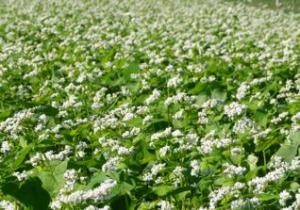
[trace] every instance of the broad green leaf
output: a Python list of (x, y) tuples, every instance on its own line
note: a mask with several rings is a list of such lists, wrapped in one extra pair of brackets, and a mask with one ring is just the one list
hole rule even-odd
[(107, 179), (107, 176), (104, 174), (100, 172), (99, 173), (95, 173), (90, 180), (88, 184), (85, 188), (86, 189), (91, 189), (96, 185), (102, 182), (106, 179)]
[(199, 94), (201, 95), (196, 96), (196, 102), (195, 103), (199, 106), (203, 105), (208, 99), (208, 96), (204, 94)]
[(189, 92), (187, 93), (192, 94), (198, 94), (205, 90), (207, 84), (204, 84), (200, 82), (198, 82), (193, 89), (189, 90)]
[(290, 139), (292, 140), (292, 144), (298, 146), (300, 145), (300, 132), (296, 132), (290, 135)]
[(42, 186), (42, 184), (40, 180), (36, 177), (31, 177), (33, 178), (28, 178), (21, 186), (11, 183), (7, 183), (6, 185), (2, 187), (3, 192), (16, 198), (17, 199), (27, 207), (26, 209), (36, 210), (40, 210), (47, 209), (51, 199), (49, 194)]
[(133, 189), (134, 189), (134, 186), (130, 184), (125, 182), (123, 182), (119, 183), (114, 189), (113, 187), (112, 194), (120, 196), (118, 195), (124, 195), (128, 193)]
[(260, 194), (256, 196), (262, 201), (267, 201), (271, 200), (278, 199), (278, 196), (280, 195), (270, 194), (264, 193), (266, 194)]
[(221, 177), (215, 180), (214, 184), (221, 186), (227, 185), (227, 186), (233, 182), (231, 178), (224, 176), (222, 177)]
[(257, 124), (263, 127), (266, 127), (268, 122), (268, 117), (267, 113), (266, 113), (259, 111), (255, 111), (254, 115), (253, 113), (253, 118), (254, 118)]
[(35, 176), (39, 177), (42, 182), (42, 186), (48, 191), (51, 196), (55, 196), (59, 191), (63, 185), (64, 183), (64, 172), (66, 171), (68, 162), (67, 160), (64, 161), (57, 164), (52, 163), (47, 167), (41, 167), (34, 169), (33, 177), (34, 176)]
[(10, 116), (11, 112), (11, 110), (9, 109), (4, 109), (0, 110), (0, 120), (2, 120)]
[(296, 147), (292, 144), (288, 143), (284, 143), (286, 144), (281, 145), (280, 149), (277, 151), (276, 155), (281, 157), (286, 161), (290, 161), (296, 156), (297, 152), (297, 147)]
[(290, 188), (292, 192), (297, 192), (298, 190), (299, 188), (300, 190), (300, 184), (296, 182), (292, 182), (290, 185)]
[(223, 102), (225, 101), (227, 97), (227, 93), (226, 92), (219, 89), (214, 89), (211, 94), (212, 98)]
[(280, 149), (277, 151), (276, 155), (282, 157), (284, 160), (289, 162), (290, 161), (295, 157), (296, 157), (298, 150), (298, 148), (300, 144), (300, 132), (296, 132), (290, 135), (290, 142), (288, 141), (281, 145)]
[(159, 196), (164, 196), (171, 192), (173, 189), (174, 191), (174, 187), (169, 185), (159, 185), (161, 186), (157, 186), (153, 188), (154, 193), (158, 195)]

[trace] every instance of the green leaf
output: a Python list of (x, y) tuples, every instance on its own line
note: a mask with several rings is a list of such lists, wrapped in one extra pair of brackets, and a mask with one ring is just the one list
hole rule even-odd
[(151, 163), (149, 162), (154, 162), (156, 160), (156, 156), (153, 154), (147, 151), (144, 151), (143, 156), (143, 160), (142, 158), (139, 162), (142, 164)]
[(195, 94), (193, 95), (197, 94), (202, 93), (200, 92), (204, 91), (207, 86), (207, 85), (200, 82), (196, 84), (194, 88), (188, 91), (189, 94)]
[(89, 123), (85, 123), (80, 125), (76, 128), (71, 130), (69, 134), (71, 136), (76, 136), (81, 135), (85, 136), (87, 135), (90, 128), (90, 124)]
[(215, 180), (214, 184), (217, 185), (222, 186), (232, 184), (232, 182), (233, 182), (231, 178), (224, 176), (225, 177), (221, 177)]
[(60, 176), (63, 175), (67, 168), (68, 162), (66, 159), (65, 161), (64, 161), (59, 164), (55, 166), (54, 170), (53, 174), (54, 172), (54, 175)]
[(124, 79), (128, 80), (132, 77), (130, 77), (132, 73), (134, 73), (138, 72), (139, 68), (139, 64), (137, 63), (130, 63), (128, 66), (128, 67), (121, 71), (122, 75), (123, 75)]
[(29, 153), (31, 150), (31, 146), (27, 146), (23, 148), (17, 155), (15, 161), (12, 162), (12, 170), (15, 170), (22, 164), (26, 157)]
[(262, 112), (258, 111), (254, 111), (256, 112), (253, 115), (253, 117), (258, 124), (263, 127), (266, 127), (268, 122), (268, 117), (267, 113)]
[(211, 94), (212, 98), (223, 102), (226, 101), (227, 95), (227, 93), (226, 92), (219, 89), (214, 89)]
[(137, 210), (146, 210), (155, 209), (157, 206), (157, 201), (147, 202), (146, 201), (142, 202), (138, 207)]
[(200, 106), (204, 104), (208, 99), (208, 96), (204, 94), (203, 94), (196, 96), (196, 100), (195, 104), (199, 105)]
[(149, 125), (144, 129), (149, 132), (151, 131), (155, 131), (162, 130), (168, 127), (169, 127), (169, 125), (168, 121), (167, 121), (163, 118), (156, 118), (158, 119), (153, 119)]
[(276, 155), (281, 157), (286, 161), (290, 161), (296, 156), (297, 152), (297, 147), (296, 147), (293, 145), (289, 143), (284, 143), (286, 144), (283, 144), (277, 152)]
[(65, 161), (58, 163), (50, 163), (49, 167), (45, 167), (43, 168), (39, 167), (35, 169), (34, 170), (33, 176), (37, 176), (42, 182), (42, 186), (48, 191), (51, 196), (55, 196), (59, 191), (63, 185), (64, 183), (64, 172), (66, 171), (68, 162), (66, 159)]
[(164, 196), (166, 195), (174, 189), (174, 187), (169, 185), (159, 185), (161, 186), (157, 186), (153, 188), (154, 193), (158, 195), (159, 196)]
[(277, 151), (276, 155), (282, 157), (284, 160), (289, 162), (290, 161), (294, 158), (296, 157), (298, 148), (300, 144), (300, 132), (296, 132), (290, 135), (290, 142), (288, 141), (281, 145), (280, 149)]
[(40, 114), (41, 113), (45, 114), (49, 116), (53, 116), (57, 115), (59, 111), (57, 111), (59, 110), (49, 105), (44, 105), (40, 106), (37, 110)]
[(262, 201), (267, 201), (271, 200), (278, 199), (278, 195), (270, 194), (260, 194), (256, 196)]
[(4, 109), (0, 110), (0, 120), (2, 120), (10, 116), (11, 112), (11, 110), (7, 109)]
[(124, 195), (122, 196), (118, 196), (114, 198), (110, 204), (111, 209), (122, 209), (127, 210), (129, 209), (129, 205), (130, 199), (128, 195)]
[(102, 182), (106, 179), (107, 179), (107, 177), (104, 173), (100, 172), (99, 173), (95, 173), (90, 180), (88, 184), (85, 188), (86, 190), (91, 189), (96, 185)]
[(121, 196), (119, 195), (124, 195), (129, 193), (133, 188), (134, 190), (134, 186), (130, 184), (125, 182), (123, 182), (119, 183), (112, 191), (111, 194)]
[(300, 132), (296, 132), (290, 135), (290, 139), (292, 140), (293, 144), (293, 145), (298, 146), (300, 145)]
[(190, 191), (189, 190), (181, 192), (176, 195), (176, 199), (178, 199), (180, 201), (185, 201), (187, 196), (190, 194)]
[(293, 103), (290, 103), (288, 109), (289, 107), (289, 113), (294, 114), (295, 114), (300, 111), (300, 100), (297, 101)]
[(3, 192), (12, 196), (16, 198), (21, 202), (28, 208), (25, 209), (38, 210), (47, 210), (50, 202), (50, 196), (48, 192), (42, 187), (42, 183), (39, 179), (35, 177), (36, 178), (30, 178), (25, 181), (20, 187), (17, 185), (13, 183), (8, 183), (4, 186), (2, 188)]
[(277, 143), (278, 139), (274, 138), (267, 138), (269, 139), (265, 139), (265, 140), (260, 142), (257, 146), (255, 150), (255, 152), (259, 152), (267, 149), (273, 145), (273, 144)]
[(290, 185), (290, 188), (292, 192), (296, 193), (300, 187), (300, 184), (296, 182), (292, 182)]

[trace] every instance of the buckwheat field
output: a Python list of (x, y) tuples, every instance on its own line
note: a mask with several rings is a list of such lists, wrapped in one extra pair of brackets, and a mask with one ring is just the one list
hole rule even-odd
[(249, 5), (244, 2), (230, 2), (222, 0), (77, 0), (0, 0), (0, 209), (11, 210), (156, 210), (296, 210), (300, 208), (300, 13)]

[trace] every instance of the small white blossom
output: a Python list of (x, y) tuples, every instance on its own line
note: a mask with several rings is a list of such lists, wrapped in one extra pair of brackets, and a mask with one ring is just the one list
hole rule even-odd
[(233, 117), (238, 116), (242, 114), (245, 108), (245, 106), (240, 104), (236, 102), (232, 102), (231, 104), (225, 106), (224, 109), (225, 114), (230, 118), (235, 118)]
[(7, 141), (3, 141), (1, 145), (1, 147), (0, 151), (5, 154), (6, 153), (10, 151), (11, 150), (11, 146), (9, 142)]
[(159, 98), (161, 94), (159, 93), (161, 92), (156, 89), (154, 89), (152, 93), (145, 101), (146, 104), (148, 105), (152, 103)]
[(17, 177), (18, 181), (22, 181), (26, 179), (27, 177), (27, 172), (26, 171), (18, 172), (19, 171), (15, 172), (14, 171), (13, 176)]
[(281, 206), (286, 206), (286, 202), (290, 197), (291, 199), (291, 195), (285, 190), (283, 191), (279, 194), (279, 202)]
[(182, 78), (178, 75), (176, 75), (176, 76), (170, 79), (169, 80), (167, 83), (167, 87), (171, 88), (175, 88), (182, 82)]
[(199, 172), (200, 172), (200, 168), (199, 161), (197, 160), (192, 160), (190, 164), (191, 168), (192, 168), (191, 172), (191, 176), (198, 176)]
[(174, 205), (168, 201), (162, 200), (158, 203), (158, 205), (160, 210), (170, 210), (174, 209)]

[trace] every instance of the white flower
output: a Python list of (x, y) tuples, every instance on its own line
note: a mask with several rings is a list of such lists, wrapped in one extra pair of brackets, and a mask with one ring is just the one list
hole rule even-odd
[(153, 177), (151, 173), (145, 173), (142, 178), (144, 182), (145, 181), (148, 182), (153, 180)]
[(283, 112), (279, 114), (278, 117), (273, 117), (275, 118), (271, 119), (271, 123), (278, 124), (279, 123), (286, 118), (289, 114), (288, 112)]
[(26, 179), (27, 177), (27, 172), (26, 171), (18, 172), (19, 171), (15, 172), (14, 171), (13, 176), (17, 177), (18, 181), (22, 181)]
[(112, 171), (116, 169), (119, 162), (119, 158), (118, 157), (114, 157), (112, 158), (107, 161), (107, 162), (102, 165), (102, 171), (106, 172), (107, 171)]
[(179, 111), (175, 113), (173, 117), (175, 120), (179, 120), (183, 118), (184, 109), (180, 109)]
[(286, 206), (286, 202), (290, 197), (291, 199), (291, 197), (290, 193), (285, 190), (283, 190), (279, 195), (279, 202), (281, 206)]
[(68, 190), (72, 190), (74, 185), (76, 182), (77, 177), (77, 173), (75, 169), (68, 169), (70, 170), (66, 170), (64, 174), (65, 184), (64, 183), (64, 188), (66, 188)]
[(65, 109), (67, 109), (71, 107), (80, 107), (82, 104), (82, 102), (78, 102), (78, 98), (76, 96), (72, 95), (70, 95), (67, 100), (63, 103), (62, 107)]
[(174, 205), (168, 201), (162, 200), (158, 203), (158, 205), (160, 210), (172, 210), (174, 207)]
[(180, 92), (175, 95), (167, 98), (164, 103), (167, 107), (168, 106), (175, 103), (180, 102), (186, 101), (188, 98), (186, 94), (187, 93), (181, 92)]
[(136, 116), (134, 114), (129, 112), (128, 114), (127, 112), (123, 118), (123, 122), (124, 120), (125, 122), (130, 120), (134, 118)]
[(153, 116), (149, 115), (148, 115), (144, 117), (143, 121), (143, 125), (147, 124), (149, 122), (153, 119)]
[(218, 148), (223, 148), (227, 147), (233, 142), (232, 139), (228, 138), (224, 138), (220, 139), (216, 139), (214, 143), (217, 149)]
[(61, 209), (63, 204), (62, 203), (62, 202), (58, 200), (55, 200), (50, 203), (50, 208), (53, 209)]
[(248, 90), (249, 90), (250, 86), (245, 84), (246, 83), (242, 83), (238, 89), (237, 91), (236, 98), (239, 100), (243, 99), (246, 95)]
[(225, 174), (229, 176), (230, 177), (237, 175), (239, 176), (243, 175), (246, 170), (246, 168), (244, 167), (232, 165), (228, 164), (230, 163), (226, 163), (224, 164), (223, 165), (224, 169), (225, 168), (223, 172)]
[(251, 186), (254, 186), (254, 188), (253, 192), (256, 193), (262, 193), (266, 187), (270, 182), (273, 182), (278, 180), (285, 176), (286, 169), (281, 167), (280, 167), (272, 171), (268, 172), (265, 176), (261, 177), (255, 177), (254, 179), (250, 180), (248, 184)]
[(6, 153), (10, 151), (11, 150), (11, 146), (9, 142), (7, 141), (3, 141), (1, 145), (1, 149), (0, 150), (2, 153)]
[(179, 137), (183, 136), (182, 132), (180, 130), (176, 130), (171, 133), (172, 137)]
[(209, 121), (208, 116), (207, 118), (207, 114), (204, 110), (200, 112), (198, 112), (198, 122), (199, 124), (203, 124), (203, 125), (208, 123)]
[(186, 170), (184, 168), (180, 166), (176, 166), (176, 168), (172, 171), (174, 172), (172, 172), (175, 176), (180, 177), (184, 174), (181, 173), (184, 173), (182, 172)]
[(133, 150), (132, 146), (131, 148), (127, 148), (122, 146), (120, 147), (119, 147), (117, 152), (119, 156), (120, 154), (121, 156), (124, 155), (129, 155)]
[(3, 200), (1, 200), (0, 203), (0, 208), (6, 210), (15, 210), (16, 208), (14, 204), (9, 201)]
[(83, 210), (110, 210), (110, 207), (108, 206), (107, 205), (101, 208), (95, 207), (97, 206), (90, 205)]
[(182, 82), (182, 78), (178, 75), (176, 75), (176, 76), (170, 79), (169, 80), (167, 83), (167, 87), (169, 88), (173, 88), (171, 87), (175, 88)]
[(201, 150), (204, 154), (208, 154), (212, 152), (215, 145), (215, 143), (213, 139), (201, 139)]
[(152, 166), (151, 170), (151, 174), (154, 176), (155, 176), (165, 168), (165, 163), (158, 163), (160, 164), (156, 164)]
[(168, 146), (165, 146), (159, 149), (159, 153), (161, 157), (165, 157), (168, 151), (170, 151), (170, 146), (166, 145)]
[(233, 130), (236, 133), (243, 133), (252, 131), (254, 128), (254, 122), (250, 119), (246, 117), (242, 117), (244, 118), (238, 120), (234, 125)]
[(199, 140), (199, 138), (197, 134), (195, 133), (190, 133), (186, 135), (186, 138), (189, 143), (193, 144), (197, 144), (197, 143)]
[(240, 209), (244, 204), (244, 200), (242, 199), (238, 199), (231, 202), (231, 209), (233, 210)]
[(199, 162), (198, 160), (192, 160), (190, 164), (191, 168), (192, 168), (191, 172), (191, 176), (196, 176), (197, 177), (200, 171), (200, 167)]
[(153, 141), (163, 138), (170, 136), (172, 132), (172, 128), (169, 127), (164, 130), (165, 131), (155, 133), (151, 135), (151, 141)]
[(224, 109), (224, 113), (230, 118), (235, 118), (233, 117), (238, 116), (242, 114), (245, 108), (245, 106), (240, 104), (236, 102), (232, 102), (231, 104), (225, 106)]
[(224, 198), (227, 194), (231, 192), (231, 188), (227, 186), (220, 188), (215, 190), (211, 192), (210, 192), (209, 196), (208, 196), (210, 200), (209, 201), (209, 209), (215, 209), (218, 202)]
[(146, 104), (148, 105), (152, 103), (157, 100), (160, 96), (161, 94), (159, 93), (161, 92), (156, 89), (154, 89), (152, 93), (145, 101)]
[(207, 100), (207, 101), (203, 103), (201, 107), (206, 110), (209, 109), (213, 108), (217, 106), (218, 102), (216, 99), (211, 99)]

